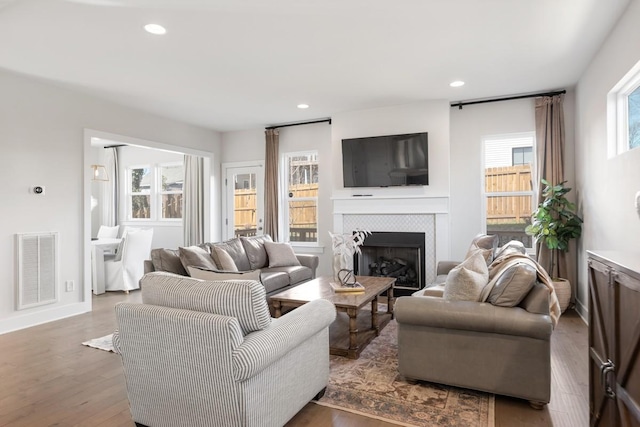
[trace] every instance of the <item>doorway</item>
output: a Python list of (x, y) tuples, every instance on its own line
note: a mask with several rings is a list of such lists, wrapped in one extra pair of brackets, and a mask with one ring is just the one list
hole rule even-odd
[(229, 164), (222, 166), (225, 170), (224, 196), (225, 204), (224, 210), (225, 216), (224, 223), (225, 239), (243, 236), (247, 237), (263, 234), (264, 186), (264, 165), (259, 164)]

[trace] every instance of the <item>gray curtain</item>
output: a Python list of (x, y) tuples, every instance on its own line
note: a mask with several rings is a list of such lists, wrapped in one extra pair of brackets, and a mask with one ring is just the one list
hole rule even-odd
[(187, 246), (197, 245), (204, 242), (204, 159), (198, 156), (184, 155), (184, 162), (183, 203), (184, 204), (183, 217), (184, 245)]
[[(565, 128), (563, 107), (564, 95), (559, 95), (536, 98), (535, 110), (538, 172), (537, 179), (539, 183), (539, 203), (543, 200), (542, 191), (544, 187), (539, 179), (544, 179), (554, 185), (564, 181), (564, 160)], [(568, 279), (573, 285), (575, 290), (576, 266), (577, 262), (575, 249), (571, 246), (576, 242), (571, 242), (569, 252), (556, 251), (559, 258), (554, 261), (553, 271), (547, 271), (553, 277), (560, 277)], [(550, 250), (544, 245), (537, 244), (537, 260), (544, 267), (550, 265), (551, 257)]]
[(266, 137), (265, 166), (265, 199), (264, 208), (265, 212), (264, 233), (270, 235), (274, 241), (278, 241), (278, 170), (279, 134), (277, 129), (268, 129), (265, 131)]
[(104, 148), (105, 152), (105, 166), (109, 179), (103, 187), (102, 200), (102, 218), (101, 225), (112, 226), (118, 225), (119, 176), (118, 169), (118, 153), (117, 148), (114, 147)]

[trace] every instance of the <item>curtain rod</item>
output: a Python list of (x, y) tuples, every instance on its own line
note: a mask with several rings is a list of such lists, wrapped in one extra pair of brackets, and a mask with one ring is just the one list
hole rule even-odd
[(463, 106), (469, 105), (487, 103), (502, 101), (522, 99), (535, 97), (548, 96), (553, 96), (566, 93), (566, 90), (560, 90), (558, 91), (544, 92), (525, 95), (512, 96), (508, 97), (493, 98), (473, 101), (461, 101), (453, 102), (449, 105), (452, 107), (457, 107), (461, 110)]
[(126, 144), (119, 144), (115, 145), (111, 145), (102, 147), (105, 149), (112, 148), (116, 148), (120, 147), (129, 146)]
[(322, 119), (304, 122), (289, 123), (289, 124), (274, 125), (265, 127), (266, 130), (269, 130), (281, 128), (294, 126), (311, 124), (327, 122), (329, 124), (331, 124), (332, 119), (330, 118), (324, 118), (326, 119)]

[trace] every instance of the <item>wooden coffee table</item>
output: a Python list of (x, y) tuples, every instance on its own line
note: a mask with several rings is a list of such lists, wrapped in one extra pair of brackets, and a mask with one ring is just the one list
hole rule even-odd
[[(335, 293), (329, 283), (334, 279), (330, 277), (320, 277), (304, 283), (293, 288), (271, 296), (269, 300), (275, 312), (275, 317), (281, 317), (283, 308), (290, 307), (298, 307), (313, 300), (321, 298), (328, 300), (335, 305), (338, 316), (330, 328), (330, 354), (356, 359), (369, 342), (379, 335), (380, 331), (393, 317), (393, 310), (394, 298), (393, 294), (395, 278), (383, 277), (357, 276), (357, 281), (365, 287), (365, 291), (361, 293)], [(386, 291), (388, 300), (386, 313), (378, 313), (378, 297)], [(371, 303), (371, 311), (361, 309)]]

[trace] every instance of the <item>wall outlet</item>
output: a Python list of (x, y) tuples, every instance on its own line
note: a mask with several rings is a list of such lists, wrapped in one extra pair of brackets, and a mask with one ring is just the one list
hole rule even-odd
[(71, 292), (75, 290), (75, 284), (73, 280), (69, 280), (65, 282), (65, 288), (66, 292)]

